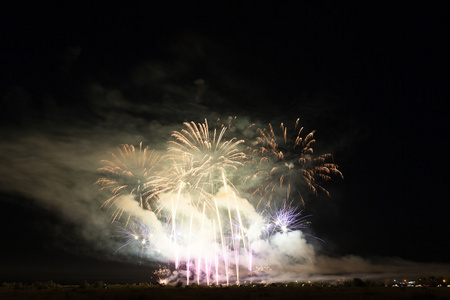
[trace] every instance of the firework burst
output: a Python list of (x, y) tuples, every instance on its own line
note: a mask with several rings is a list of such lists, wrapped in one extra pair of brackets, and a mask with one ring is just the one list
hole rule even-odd
[(270, 236), (276, 233), (285, 233), (297, 230), (308, 228), (311, 223), (307, 219), (312, 215), (302, 215), (303, 211), (296, 206), (292, 205), (292, 202), (288, 204), (285, 200), (279, 208), (275, 208), (272, 212), (268, 212), (269, 218), (268, 231)]
[(175, 140), (169, 142), (170, 146), (168, 149), (169, 155), (166, 156), (166, 160), (170, 161), (172, 166), (169, 172), (169, 177), (174, 187), (181, 182), (185, 183), (185, 188), (194, 195), (194, 205), (201, 206), (204, 200), (207, 202), (208, 206), (213, 207), (212, 200), (214, 194), (222, 184), (222, 174), (225, 174), (225, 179), (229, 185), (233, 186), (232, 182), (228, 180), (227, 174), (232, 170), (236, 170), (238, 167), (243, 165), (243, 161), (246, 157), (244, 153), (238, 149), (239, 145), (245, 141), (234, 138), (227, 140), (223, 139), (227, 129), (223, 124), (220, 129), (209, 130), (207, 119), (205, 123), (185, 122), (185, 128), (180, 131), (173, 132), (172, 136)]
[(305, 206), (305, 202), (302, 190), (299, 186), (306, 186), (308, 190), (317, 196), (319, 191), (323, 192), (329, 197), (329, 193), (322, 185), (336, 176), (342, 178), (344, 177), (334, 162), (332, 154), (323, 154), (318, 156), (314, 156), (313, 146), (315, 142), (314, 136), (315, 130), (303, 137), (302, 136), (303, 127), (299, 128), (299, 119), (296, 120), (294, 128), (295, 134), (292, 139), (288, 134), (288, 129), (282, 122), (280, 126), (281, 133), (278, 137), (270, 123), (268, 128), (258, 129), (259, 135), (257, 139), (256, 147), (248, 148), (255, 158), (257, 165), (257, 171), (246, 179), (250, 181), (263, 177), (263, 183), (254, 190), (253, 195), (259, 197), (257, 208), (263, 203), (269, 207), (274, 198), (293, 200), (298, 197)]
[(138, 202), (140, 207), (148, 210), (152, 210), (152, 206), (149, 201), (157, 194), (155, 191), (160, 189), (158, 171), (158, 165), (161, 160), (160, 156), (149, 150), (148, 147), (143, 148), (141, 142), (137, 150), (133, 145), (124, 144), (117, 148), (117, 153), (110, 153), (111, 159), (100, 161), (105, 165), (97, 169), (104, 177), (98, 179), (95, 183), (101, 186), (100, 190), (109, 190), (112, 196), (103, 203), (102, 207), (107, 205), (108, 209), (116, 205), (116, 209), (113, 211), (112, 218), (113, 221), (121, 216), (124, 210), (123, 206), (119, 196), (128, 195)]
[(123, 224), (117, 221), (113, 223), (115, 223), (117, 228), (117, 235), (113, 237), (115, 237), (126, 240), (124, 244), (116, 250), (115, 254), (116, 253), (126, 246), (131, 245), (136, 245), (137, 256), (140, 257), (148, 250), (153, 248), (151, 242), (153, 235), (153, 228), (149, 226), (144, 224), (142, 220), (136, 218), (126, 224)]

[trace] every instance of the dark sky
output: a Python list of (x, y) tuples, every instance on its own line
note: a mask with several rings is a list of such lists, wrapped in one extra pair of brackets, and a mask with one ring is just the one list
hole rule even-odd
[(244, 1), (181, 3), (172, 2), (131, 6), (112, 6), (110, 2), (93, 5), (67, 4), (63, 7), (17, 4), (3, 10), (1, 44), (0, 197), (3, 244), (0, 249), (0, 280), (104, 280), (143, 281), (151, 268), (113, 258), (114, 249), (96, 244), (95, 237), (85, 237), (96, 223), (81, 225), (88, 216), (100, 215), (98, 211), (77, 215), (74, 211), (98, 206), (77, 200), (92, 192), (92, 198), (99, 199), (92, 184), (95, 180), (95, 167), (102, 154), (122, 143), (137, 144), (141, 141), (159, 145), (171, 130), (180, 130), (183, 121), (202, 122), (204, 118), (235, 116), (239, 119), (264, 125), (270, 122), (293, 123), (298, 116), (309, 131), (316, 129), (316, 150), (320, 153), (332, 152), (346, 179), (327, 184), (333, 199), (318, 198), (308, 204), (307, 209), (312, 215), (311, 233), (327, 241), (317, 245), (318, 253), (334, 257), (353, 255), (369, 259), (399, 258), (405, 261), (450, 264), (448, 180), (446, 146), (448, 122), (445, 102), (448, 98), (448, 53), (444, 47), (446, 36), (445, 10), (437, 4), (413, 1), (405, 5), (354, 3), (327, 1), (298, 1), (281, 4), (275, 1)]

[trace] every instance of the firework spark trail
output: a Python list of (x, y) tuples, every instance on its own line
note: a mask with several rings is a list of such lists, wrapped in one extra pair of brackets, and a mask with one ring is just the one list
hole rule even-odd
[[(230, 225), (231, 240), (233, 251), (235, 255), (236, 276), (237, 280), (235, 281), (239, 282), (239, 270), (238, 255), (238, 251), (236, 248), (236, 243), (234, 233), (233, 223), (232, 221), (230, 205), (229, 201), (228, 192), (226, 181), (224, 172), (222, 174), (223, 184), (224, 186), (226, 198), (228, 214)], [(227, 286), (228, 284), (228, 278), (227, 280)]]
[(235, 237), (234, 228), (232, 220), (231, 211), (229, 202), (228, 193), (226, 192), (227, 198), (226, 196), (227, 200), (228, 213), (230, 225), (231, 240), (231, 244), (230, 247), (232, 247), (234, 254), (235, 258), (236, 276), (237, 280), (235, 281), (239, 282), (239, 271), (238, 254), (238, 250), (236, 246), (236, 241)]
[[(256, 206), (239, 196), (239, 191), (227, 176), (240, 180), (239, 171), (249, 157), (239, 150), (244, 141), (233, 138), (225, 141), (226, 126), (211, 131), (206, 120), (204, 124), (184, 123), (185, 129), (173, 132), (167, 155), (160, 157), (139, 146), (139, 152), (134, 146), (122, 145), (117, 154), (111, 154), (114, 160), (102, 161), (106, 166), (99, 169), (103, 176), (96, 183), (114, 195), (101, 206), (116, 207), (112, 220), (119, 219), (128, 208), (120, 199), (124, 194), (132, 196), (126, 201), (137, 201), (142, 211), (151, 210), (153, 218), (161, 223), (148, 228), (148, 234), (137, 234), (146, 230), (143, 220), (130, 222), (130, 214), (121, 232), (126, 241), (116, 252), (127, 246), (141, 242), (141, 252), (153, 249), (172, 262), (177, 270), (185, 265), (187, 285), (196, 276), (197, 283), (215, 281), (217, 285), (224, 280), (228, 286), (232, 277), (239, 283), (241, 276), (241, 265), (251, 274), (256, 274), (261, 267), (253, 267), (254, 261), (264, 259), (264, 246), (269, 248), (273, 237), (304, 229), (309, 225), (307, 219), (289, 197), (298, 179), (302, 179), (315, 191), (323, 189), (317, 182), (330, 180), (333, 175), (343, 176), (332, 161), (330, 153), (313, 158), (313, 132), (302, 138), (300, 128), (292, 146), (287, 128), (281, 123), (283, 146), (278, 142), (273, 128), (259, 130), (257, 141), (259, 148), (252, 149), (253, 159), (257, 158), (257, 167), (254, 171), (254, 177), (264, 174), (268, 178), (257, 191), (262, 194)], [(276, 197), (277, 188), (286, 184), (287, 195), (280, 209), (270, 210), (272, 198)], [(165, 172), (159, 171), (161, 162), (167, 164)], [(284, 150), (291, 144), (291, 152)], [(232, 193), (234, 201), (229, 200)], [(268, 172), (266, 166), (272, 167)], [(280, 162), (285, 164), (280, 168)], [(145, 214), (139, 215), (145, 219)]]
[[(217, 247), (214, 247), (214, 255), (215, 269), (215, 273), (216, 283), (218, 286), (219, 282), (219, 275), (218, 271), (219, 263), (219, 258), (217, 252)], [(213, 220), (214, 243), (215, 245), (217, 241), (216, 232), (215, 220)]]
[(189, 285), (190, 273), (190, 263), (191, 263), (190, 259), (191, 259), (190, 255), (191, 249), (192, 231), (192, 222), (193, 214), (191, 214), (190, 223), (189, 238), (187, 260), (186, 266), (187, 272), (187, 285)]
[(242, 240), (244, 252), (245, 252), (245, 257), (248, 257), (248, 261), (249, 261), (248, 265), (248, 269), (250, 272), (252, 268), (251, 265), (251, 260), (248, 256), (249, 250), (250, 249), (247, 249), (245, 241), (244, 228), (240, 214), (238, 205), (235, 193), (233, 191), (233, 196), (235, 201), (237, 217), (238, 217), (239, 227), (240, 240)]
[[(209, 273), (208, 258), (208, 254), (202, 246), (198, 254), (197, 267), (197, 284), (200, 284), (201, 261), (202, 257), (202, 252), (204, 252), (204, 257), (203, 257), (205, 265), (205, 272), (208, 286), (209, 284)], [(204, 202), (202, 215), (201, 228), (201, 237), (204, 237), (204, 233), (205, 213), (206, 203)]]
[(176, 215), (177, 217), (177, 212), (180, 196), (181, 191), (183, 187), (184, 182), (180, 182), (175, 204), (173, 198), (171, 198), (172, 207), (171, 205), (172, 219), (171, 218), (172, 227), (172, 237), (174, 242), (175, 252), (175, 267), (178, 268), (179, 264), (178, 248), (177, 239), (177, 220)]
[[(217, 199), (215, 197), (214, 199), (216, 208), (218, 224), (220, 233), (221, 242), (222, 250), (222, 254), (224, 262), (226, 275), (227, 285), (229, 285), (228, 264), (228, 261), (225, 249), (224, 237), (223, 233), (222, 228), (220, 217), (219, 210), (217, 203)], [(216, 266), (216, 271), (218, 267), (219, 266)]]

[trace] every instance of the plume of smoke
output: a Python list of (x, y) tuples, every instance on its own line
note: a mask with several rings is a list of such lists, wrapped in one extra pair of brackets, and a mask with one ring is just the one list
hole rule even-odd
[[(2, 178), (0, 189), (4, 192), (23, 195), (49, 210), (61, 218), (75, 225), (76, 231), (61, 237), (60, 245), (68, 250), (87, 255), (95, 255), (103, 259), (135, 261), (135, 252), (130, 250), (120, 251), (119, 255), (113, 255), (113, 249), (117, 249), (121, 244), (109, 237), (112, 233), (108, 212), (100, 209), (103, 198), (97, 193), (97, 189), (93, 184), (97, 177), (97, 162), (114, 147), (101, 131), (88, 131), (81, 131), (67, 138), (50, 132), (34, 134), (16, 131), (14, 135), (3, 135), (9, 137), (0, 143), (0, 174)], [(253, 249), (257, 254), (254, 259), (255, 265), (265, 267), (265, 271), (259, 273), (253, 280), (262, 280), (267, 282), (309, 279), (333, 279), (358, 277), (363, 278), (382, 278), (399, 274), (448, 274), (446, 265), (416, 263), (390, 258), (372, 261), (356, 256), (337, 258), (317, 255), (300, 231), (296, 231), (273, 236), (269, 241), (258, 240), (259, 231), (264, 222), (253, 206), (243, 197), (236, 196), (237, 201), (230, 200), (222, 187), (215, 196), (219, 207), (225, 208), (229, 205), (233, 211), (238, 203), (243, 218), (247, 218), (251, 227), (249, 234)], [(166, 229), (153, 212), (144, 210), (132, 198), (124, 196), (121, 200), (127, 212), (138, 217), (154, 229), (154, 242), (161, 251), (148, 253), (147, 259), (164, 261), (174, 256), (171, 242), (167, 238)], [(190, 200), (187, 195), (182, 195), (179, 203), (183, 218), (201, 219), (200, 213), (189, 205)], [(75, 236), (78, 241), (77, 247), (65, 247), (65, 240)], [(137, 140), (135, 135), (122, 134), (112, 139), (125, 140)], [(160, 126), (158, 131), (162, 134), (170, 131), (175, 126), (171, 125), (167, 127)], [(169, 207), (172, 195), (167, 194), (162, 197)], [(200, 224), (194, 222), (195, 231)]]

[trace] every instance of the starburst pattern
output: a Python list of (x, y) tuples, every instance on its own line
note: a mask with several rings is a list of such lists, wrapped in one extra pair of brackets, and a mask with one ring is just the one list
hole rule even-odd
[[(132, 145), (124, 144), (118, 147), (116, 153), (110, 153), (110, 159), (100, 161), (104, 165), (97, 170), (104, 175), (94, 183), (101, 186), (100, 190), (109, 190), (112, 196), (104, 202), (102, 206), (111, 207), (121, 202), (117, 200), (123, 195), (130, 195), (134, 200), (138, 201), (140, 207), (145, 209), (152, 210), (152, 206), (149, 201), (155, 196), (155, 189), (158, 190), (160, 178), (158, 175), (158, 166), (161, 160), (161, 157), (148, 149), (148, 147), (143, 148), (141, 142), (138, 149)], [(118, 205), (113, 213), (113, 220), (121, 216), (124, 208)]]
[(232, 182), (228, 180), (227, 174), (232, 171), (243, 165), (243, 161), (246, 157), (244, 153), (239, 149), (239, 145), (245, 141), (234, 138), (227, 140), (224, 138), (227, 128), (223, 125), (218, 129), (209, 130), (207, 119), (205, 123), (185, 122), (185, 128), (180, 131), (173, 132), (172, 136), (174, 140), (170, 141), (169, 154), (165, 157), (173, 164), (169, 172), (169, 176), (173, 186), (177, 186), (179, 182), (183, 182), (190, 193), (196, 193), (195, 198), (196, 205), (201, 205), (205, 199), (212, 208), (212, 196), (217, 190), (217, 186), (222, 184), (222, 174), (224, 174), (228, 184), (233, 186)]
[(312, 131), (303, 138), (302, 135), (303, 127), (299, 128), (299, 119), (296, 120), (294, 128), (295, 134), (292, 138), (288, 135), (288, 129), (282, 122), (280, 126), (281, 134), (278, 136), (270, 123), (268, 128), (258, 129), (259, 134), (256, 146), (249, 149), (257, 161), (257, 171), (246, 179), (251, 180), (263, 177), (263, 183), (254, 190), (253, 195), (259, 197), (258, 206), (262, 204), (269, 206), (273, 199), (277, 197), (282, 199), (291, 200), (297, 196), (305, 206), (305, 202), (302, 187), (305, 187), (315, 195), (320, 191), (330, 197), (329, 193), (322, 185), (336, 176), (342, 178), (344, 177), (334, 162), (332, 154), (323, 154), (318, 156), (314, 156), (313, 146), (316, 140), (314, 138), (315, 131)]

